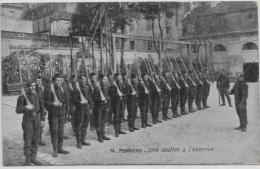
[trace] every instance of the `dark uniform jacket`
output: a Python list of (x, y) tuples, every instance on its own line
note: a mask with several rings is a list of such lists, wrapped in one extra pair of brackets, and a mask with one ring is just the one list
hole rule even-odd
[(245, 81), (237, 81), (234, 85), (230, 92), (230, 94), (234, 94), (235, 102), (237, 104), (241, 104), (245, 105), (247, 104), (246, 100), (247, 102), (248, 92), (248, 86)]
[(220, 75), (217, 81), (217, 88), (225, 90), (225, 89), (229, 89), (230, 87), (230, 82), (228, 77), (226, 77), (228, 76), (224, 74), (220, 74)]
[(26, 104), (27, 106), (27, 101), (24, 95), (19, 96), (17, 101), (16, 112), (18, 114), (24, 114), (23, 116), (23, 120), (26, 121), (31, 121), (35, 119), (35, 116), (40, 116), (41, 121), (44, 121), (45, 119), (45, 115), (46, 115), (44, 111), (43, 99), (41, 98), (39, 94), (35, 93), (31, 94), (33, 93), (26, 92), (26, 95), (29, 100), (29, 101), (34, 107), (34, 109), (30, 111), (25, 108)]
[[(82, 94), (84, 97), (88, 102), (88, 104), (87, 104), (91, 110), (93, 107), (92, 91), (92, 90), (90, 86), (88, 84), (84, 85), (80, 84), (79, 86)], [(80, 95), (80, 91), (76, 89), (75, 91), (74, 89), (73, 99), (74, 103), (76, 106), (80, 106), (81, 105), (80, 102), (81, 102)]]
[[(54, 85), (54, 90), (58, 100), (67, 111), (68, 109), (68, 101), (66, 93), (66, 91), (63, 87), (59, 87), (56, 85)], [(47, 99), (46, 104), (46, 106), (47, 110), (51, 112), (55, 112), (60, 110), (60, 106), (55, 106), (53, 105), (54, 99), (54, 93), (50, 91), (48, 91), (48, 95), (46, 101)]]
[[(105, 85), (101, 83), (100, 86), (100, 88), (97, 86), (94, 87), (93, 94), (93, 100), (96, 106), (97, 105), (105, 104), (109, 103), (110, 98), (109, 93), (109, 86), (107, 85)], [(101, 90), (105, 98), (106, 102), (104, 101), (102, 101), (101, 97), (101, 93), (100, 90), (101, 88)]]

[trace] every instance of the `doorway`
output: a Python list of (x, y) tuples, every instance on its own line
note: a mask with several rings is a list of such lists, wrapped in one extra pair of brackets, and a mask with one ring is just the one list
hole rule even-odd
[(244, 63), (243, 66), (244, 77), (245, 81), (250, 82), (256, 82), (258, 81), (259, 73), (259, 63)]

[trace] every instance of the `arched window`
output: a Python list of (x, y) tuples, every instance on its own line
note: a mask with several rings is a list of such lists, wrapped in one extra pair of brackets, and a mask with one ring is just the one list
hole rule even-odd
[(257, 50), (257, 45), (255, 43), (249, 42), (243, 45), (243, 50)]
[(226, 49), (223, 45), (219, 44), (214, 47), (214, 51), (219, 52), (227, 51), (226, 50)]

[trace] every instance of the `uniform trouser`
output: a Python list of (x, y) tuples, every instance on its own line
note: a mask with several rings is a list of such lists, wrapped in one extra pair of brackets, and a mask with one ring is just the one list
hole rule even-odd
[(73, 131), (75, 132), (75, 109), (76, 109), (75, 105), (70, 105), (70, 109), (69, 107), (70, 110), (69, 110), (71, 118), (71, 123)]
[(231, 104), (231, 100), (229, 95), (228, 94), (228, 89), (222, 89), (220, 90), (220, 94), (222, 101), (222, 103), (225, 104), (225, 96), (227, 99), (230, 106)]
[(76, 139), (77, 143), (81, 143), (85, 141), (87, 130), (87, 129), (89, 125), (91, 114), (90, 108), (88, 104), (84, 105), (80, 105), (76, 106), (75, 115), (75, 131)]
[(158, 95), (155, 95), (151, 96), (151, 103), (150, 108), (153, 121), (154, 122), (156, 122), (158, 120), (160, 105), (160, 97), (162, 96)]
[(169, 106), (171, 97), (170, 94), (171, 93), (164, 93), (163, 97), (162, 106), (163, 118), (166, 118), (168, 113)]
[(49, 124), (51, 135), (51, 139), (54, 151), (57, 151), (62, 150), (63, 142), (64, 129), (65, 119), (65, 108), (63, 107), (59, 108), (54, 108), (57, 110), (54, 110), (50, 111), (48, 118), (49, 118)]
[(172, 92), (171, 96), (171, 100), (172, 112), (175, 117), (177, 114), (177, 109), (179, 102), (180, 99), (179, 90), (175, 90), (177, 91)]
[(95, 121), (94, 120), (95, 116), (93, 111), (92, 114), (90, 116), (90, 124), (91, 128), (94, 128), (95, 126)]
[(237, 113), (239, 118), (240, 124), (241, 127), (243, 128), (247, 127), (247, 113), (246, 104), (242, 104), (238, 102), (235, 103), (236, 111)]
[(110, 122), (111, 124), (112, 120), (112, 111), (110, 99), (107, 104), (108, 108), (107, 109), (106, 122)]
[(97, 133), (100, 133), (103, 137), (105, 133), (105, 123), (106, 117), (108, 110), (108, 104), (99, 104), (94, 106), (96, 107), (95, 110), (95, 126)]
[(125, 117), (125, 113), (127, 101), (127, 99), (128, 98), (124, 97), (121, 99), (123, 100), (122, 103), (122, 110), (123, 108), (122, 113), (122, 119), (121, 119), (122, 121)]
[(198, 86), (197, 91), (195, 99), (195, 102), (198, 109), (201, 109), (201, 105), (202, 93), (202, 89), (203, 88), (199, 87)]
[(185, 106), (187, 101), (188, 95), (187, 97), (188, 93), (187, 90), (189, 89), (183, 89), (185, 90), (181, 90), (180, 93), (180, 108), (182, 113), (185, 112)]
[(115, 130), (116, 134), (117, 133), (121, 130), (121, 121), (123, 117), (123, 112), (124, 110), (123, 105), (124, 107), (123, 102), (121, 99), (114, 99), (116, 100), (111, 100), (112, 110), (113, 114), (113, 118)]
[(138, 99), (135, 97), (130, 96), (130, 97), (127, 98), (127, 105), (128, 117), (127, 115), (129, 129), (134, 128), (135, 126), (135, 122), (138, 106)]
[(202, 100), (203, 107), (207, 107), (207, 101), (209, 94), (209, 90), (210, 90), (209, 86), (205, 86), (203, 89)]
[(146, 125), (147, 123), (147, 119), (149, 104), (149, 97), (148, 95), (140, 98), (139, 106), (141, 117), (141, 119), (142, 125)]
[(23, 151), (24, 149), (24, 154), (27, 158), (31, 158), (32, 159), (36, 157), (39, 142), (40, 130), (41, 126), (40, 117), (37, 115), (34, 119), (29, 121), (23, 120), (22, 124), (23, 132), (24, 146)]
[(190, 113), (193, 109), (193, 103), (195, 99), (196, 95), (196, 89), (194, 88), (192, 89), (190, 89), (188, 93), (188, 105), (189, 111)]

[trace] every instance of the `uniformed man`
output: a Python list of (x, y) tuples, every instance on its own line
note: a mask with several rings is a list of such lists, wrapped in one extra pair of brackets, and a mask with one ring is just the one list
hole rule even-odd
[(70, 104), (69, 108), (70, 120), (74, 135), (76, 135), (75, 126), (75, 114), (76, 106), (74, 100), (74, 90), (76, 90), (76, 85), (75, 87), (77, 80), (77, 79), (75, 75), (73, 74), (71, 74), (70, 81), (68, 81), (69, 90), (67, 91), (70, 93), (69, 104)]
[(210, 87), (210, 82), (208, 80), (208, 72), (206, 69), (206, 72), (201, 76), (203, 76), (202, 79), (203, 85), (202, 100), (202, 104), (204, 109), (209, 108), (209, 106), (207, 104), (207, 100), (209, 95)]
[(160, 107), (161, 105), (161, 83), (158, 75), (156, 74), (152, 75), (154, 76), (153, 79), (152, 78), (149, 86), (150, 96), (150, 109), (152, 117), (153, 123), (154, 124), (160, 123), (163, 121), (158, 120)]
[(239, 118), (240, 124), (240, 126), (234, 129), (239, 130), (243, 131), (241, 132), (246, 132), (247, 128), (247, 106), (248, 90), (248, 86), (244, 80), (244, 76), (243, 73), (238, 73), (237, 76), (237, 81), (234, 85), (232, 89), (230, 90), (229, 94), (234, 94), (236, 111)]
[(177, 112), (178, 104), (179, 106), (180, 96), (180, 90), (177, 86), (180, 84), (180, 80), (179, 76), (177, 72), (174, 72), (173, 75), (176, 81), (176, 83), (172, 78), (171, 86), (172, 90), (171, 91), (171, 106), (172, 108), (173, 118), (176, 118), (182, 116)]
[(220, 94), (222, 101), (221, 107), (222, 106), (226, 105), (225, 104), (225, 96), (228, 101), (230, 107), (232, 107), (231, 100), (227, 92), (229, 89), (230, 88), (230, 84), (228, 76), (225, 74), (224, 69), (222, 69), (221, 73), (217, 81), (217, 88)]
[(122, 107), (124, 106), (123, 99), (125, 91), (124, 92), (125, 88), (122, 79), (121, 75), (117, 73), (115, 75), (115, 81), (113, 81), (111, 86), (110, 88), (110, 92), (111, 104), (113, 115), (113, 120), (115, 132), (115, 137), (118, 137), (120, 133), (121, 134), (125, 134), (127, 133), (122, 130), (121, 129), (121, 120), (122, 122), (124, 108)]
[(148, 117), (149, 101), (149, 94), (148, 85), (149, 81), (148, 80), (148, 75), (146, 74), (144, 74), (142, 75), (143, 79), (141, 78), (139, 81), (139, 86), (138, 84), (139, 92), (139, 107), (141, 116), (141, 120), (142, 128), (151, 127), (151, 126), (148, 122), (147, 115)]
[[(108, 103), (109, 108), (108, 111), (106, 121), (108, 124), (108, 125), (113, 124), (113, 114), (111, 104), (111, 98), (110, 100), (109, 98)], [(112, 74), (107, 74), (107, 81), (109, 89), (110, 89), (111, 86), (114, 80), (113, 78), (114, 78)], [(109, 97), (110, 98), (110, 94)]]
[(127, 81), (128, 77), (127, 79), (126, 73), (122, 73), (121, 76), (121, 77), (123, 84), (124, 91), (123, 92), (124, 94), (123, 98), (122, 96), (123, 102), (123, 112), (122, 110), (123, 113), (122, 118), (123, 116), (122, 121), (123, 122), (127, 121), (126, 116), (125, 118), (126, 114), (125, 113), (127, 109), (127, 100), (126, 93), (125, 94), (124, 92), (126, 92), (126, 87)]
[(188, 97), (188, 105), (189, 113), (192, 113), (196, 111), (193, 108), (193, 103), (195, 99), (196, 93), (196, 87), (195, 80), (195, 76), (192, 70), (191, 72), (190, 70), (189, 74), (190, 78), (187, 80), (188, 86), (189, 84)]
[(87, 78), (84, 74), (79, 77), (79, 84), (77, 81), (75, 85), (75, 90), (73, 90), (73, 99), (75, 106), (75, 121), (74, 123), (75, 127), (75, 131), (77, 146), (77, 148), (81, 149), (82, 145), (87, 146), (91, 144), (85, 141), (87, 132), (87, 129), (89, 125), (91, 114), (91, 110), (93, 106), (92, 95), (91, 87), (87, 84)]
[(100, 82), (96, 81), (95, 85), (93, 86), (94, 88), (93, 92), (94, 108), (94, 116), (95, 126), (98, 138), (98, 141), (102, 143), (104, 139), (105, 140), (110, 140), (110, 138), (105, 135), (105, 123), (107, 115), (109, 108), (109, 102), (108, 102), (110, 98), (109, 97), (109, 86), (108, 86), (106, 77), (102, 74), (99, 75)]
[[(42, 100), (44, 100), (45, 97), (44, 92), (45, 94), (44, 89), (42, 82), (41, 75), (39, 74), (36, 78), (35, 84), (36, 82), (36, 86), (35, 90), (38, 95), (39, 95)], [(42, 130), (40, 132), (39, 145), (44, 146), (46, 145), (46, 143), (42, 138), (43, 130), (44, 126), (43, 125), (40, 129)], [(45, 114), (46, 114), (46, 110), (44, 109)], [(44, 101), (43, 103), (45, 104)]]
[(18, 97), (16, 109), (16, 113), (19, 114), (23, 114), (22, 128), (23, 128), (24, 147), (25, 163), (24, 165), (31, 165), (32, 162), (36, 165), (42, 165), (40, 161), (36, 160), (37, 151), (39, 143), (41, 131), (41, 128), (43, 128), (45, 121), (45, 115), (43, 103), (43, 99), (40, 96), (40, 95), (35, 92), (35, 82), (31, 81), (27, 81), (27, 89), (25, 93)]
[(197, 90), (196, 94), (195, 101), (197, 108), (197, 110), (202, 110), (201, 104), (202, 98), (202, 94), (203, 90), (202, 92), (203, 88), (202, 89), (203, 85), (201, 78), (202, 80), (202, 73), (200, 72), (198, 72), (198, 78), (195, 83), (196, 83)]
[(181, 86), (180, 93), (180, 103), (181, 115), (185, 115), (188, 114), (185, 110), (185, 106), (187, 102), (189, 86), (186, 86), (186, 83), (185, 83), (187, 79), (187, 72), (183, 72), (182, 75), (183, 73), (183, 78), (181, 78), (180, 83), (180, 88)]
[(171, 118), (168, 117), (168, 111), (171, 98), (171, 89), (170, 85), (171, 81), (171, 78), (169, 73), (165, 73), (164, 77), (161, 77), (162, 81), (162, 86), (161, 84), (162, 90), (162, 108), (163, 116), (163, 120), (166, 121)]
[(63, 149), (63, 140), (64, 130), (65, 116), (66, 112), (68, 109), (67, 100), (67, 96), (65, 92), (65, 90), (62, 86), (62, 83), (63, 79), (60, 74), (56, 74), (53, 78), (53, 82), (51, 82), (55, 84), (51, 84), (51, 91), (48, 93), (46, 105), (48, 112), (49, 125), (51, 134), (51, 139), (53, 147), (54, 152), (52, 153), (53, 157), (57, 157), (59, 153), (64, 154), (68, 154), (69, 152)]
[(138, 130), (139, 129), (135, 127), (135, 123), (138, 106), (138, 98), (139, 92), (137, 87), (138, 85), (137, 80), (135, 74), (131, 74), (131, 81), (128, 77), (126, 80), (125, 87), (126, 85), (126, 102), (128, 114), (128, 118), (127, 116), (129, 129), (130, 132), (134, 132), (134, 130)]

